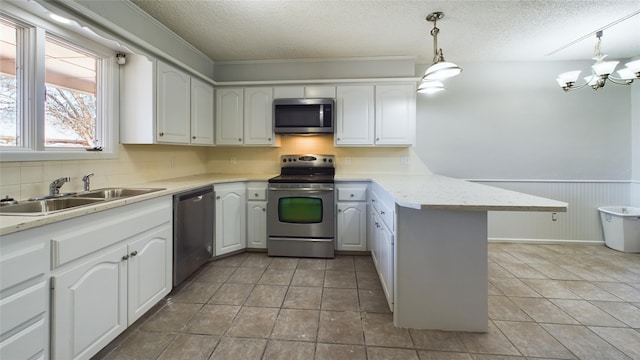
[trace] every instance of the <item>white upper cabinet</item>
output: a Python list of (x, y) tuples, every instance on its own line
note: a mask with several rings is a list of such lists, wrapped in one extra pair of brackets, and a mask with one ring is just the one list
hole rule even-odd
[(190, 77), (185, 73), (173, 67), (158, 61), (157, 68), (157, 137), (157, 141), (163, 143), (190, 143)]
[(127, 63), (121, 67), (120, 94), (120, 142), (124, 144), (151, 144), (155, 143), (213, 145), (213, 86), (163, 62), (148, 58), (142, 55), (130, 54), (127, 58)]
[(374, 145), (374, 122), (375, 118), (374, 93), (374, 87), (371, 85), (345, 85), (337, 87), (335, 136), (334, 137), (336, 145)]
[(243, 145), (244, 97), (242, 88), (225, 88), (216, 90), (216, 145)]
[(287, 98), (304, 98), (305, 93), (304, 86), (277, 86), (273, 88), (273, 95), (274, 99)]
[(254, 88), (246, 88), (244, 91), (244, 144), (249, 145), (274, 145), (274, 134), (272, 117), (273, 117), (272, 105), (273, 101), (273, 89), (270, 87), (258, 87)]
[(193, 144), (206, 145), (214, 145), (214, 90), (212, 86), (192, 77), (191, 82), (191, 138), (190, 142)]
[(272, 87), (252, 87), (248, 88), (225, 88), (216, 90), (216, 145), (262, 145), (273, 146), (275, 142), (275, 136), (273, 130), (272, 112), (273, 92)]
[(414, 144), (415, 140), (416, 95), (415, 84), (402, 84), (400, 85), (377, 85), (375, 90), (376, 104), (375, 123), (376, 121), (375, 142), (376, 145), (398, 146), (409, 146)]
[(329, 98), (336, 99), (336, 86), (306, 86), (304, 89), (305, 98)]

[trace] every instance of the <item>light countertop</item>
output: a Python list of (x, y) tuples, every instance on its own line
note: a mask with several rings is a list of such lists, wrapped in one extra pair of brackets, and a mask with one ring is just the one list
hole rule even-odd
[[(335, 181), (373, 181), (389, 193), (399, 206), (417, 209), (431, 209), (469, 211), (541, 211), (564, 212), (567, 208), (567, 203), (466, 181), (437, 175), (407, 175), (361, 174), (354, 175), (338, 174)], [(0, 236), (52, 223), (157, 197), (175, 194), (202, 186), (219, 183), (243, 181), (265, 181), (278, 174), (217, 174), (213, 173), (148, 182), (139, 184), (128, 184), (122, 187), (139, 188), (166, 188), (163, 190), (143, 195), (86, 206), (42, 216), (0, 216)]]

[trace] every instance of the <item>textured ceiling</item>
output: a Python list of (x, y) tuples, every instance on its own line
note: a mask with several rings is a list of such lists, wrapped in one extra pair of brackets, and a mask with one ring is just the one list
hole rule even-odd
[[(137, 5), (215, 61), (400, 56), (414, 56), (417, 63), (430, 63), (433, 56), (433, 39), (429, 33), (433, 25), (425, 20), (426, 15), (434, 11), (443, 11), (446, 17), (437, 23), (439, 30), (438, 43), (448, 61), (466, 62), (498, 60), (507, 61), (586, 60), (593, 56), (595, 35), (551, 55), (546, 55), (571, 42), (613, 22), (640, 11), (640, 0), (460, 0), (438, 1), (383, 0), (131, 0)], [(610, 59), (640, 56), (640, 13), (604, 31), (602, 50)]]

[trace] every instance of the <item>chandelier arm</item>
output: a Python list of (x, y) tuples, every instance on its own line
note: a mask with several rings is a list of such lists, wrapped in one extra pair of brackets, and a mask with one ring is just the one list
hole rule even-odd
[(609, 78), (607, 79), (616, 84), (623, 85), (630, 85), (633, 81), (633, 79), (627, 79), (617, 78), (610, 75), (607, 77)]
[(565, 92), (577, 90), (581, 89), (589, 85), (589, 83), (587, 82), (584, 83), (578, 86), (574, 86), (574, 85), (562, 87), (562, 88)]

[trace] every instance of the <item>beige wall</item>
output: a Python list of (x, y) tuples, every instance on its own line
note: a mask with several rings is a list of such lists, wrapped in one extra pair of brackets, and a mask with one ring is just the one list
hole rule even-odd
[(71, 182), (64, 185), (61, 191), (66, 192), (80, 191), (84, 187), (81, 178), (86, 174), (91, 173), (95, 174), (91, 181), (92, 188), (98, 188), (112, 186), (130, 185), (148, 181), (206, 172), (206, 148), (196, 147), (158, 145), (121, 145), (119, 159), (107, 160), (32, 161), (28, 162), (6, 162), (0, 163), (0, 194), (3, 198), (7, 195), (16, 199), (25, 199), (48, 193), (48, 186), (52, 180), (62, 177), (71, 177)]
[[(280, 147), (200, 147), (157, 145), (121, 145), (119, 159), (19, 162), (0, 162), (0, 196), (9, 196), (19, 200), (46, 194), (51, 180), (67, 176), (72, 178), (71, 183), (63, 185), (62, 192), (81, 191), (83, 185), (81, 179), (85, 174), (92, 173), (96, 174), (91, 180), (92, 188), (129, 185), (133, 185), (150, 181), (206, 173), (255, 173), (274, 174), (279, 172), (279, 155), (284, 154), (334, 154), (337, 158), (337, 170), (339, 174), (386, 173), (428, 173), (429, 171), (410, 148), (334, 148), (333, 136), (285, 136), (281, 138)], [(350, 158), (349, 165), (346, 158)]]

